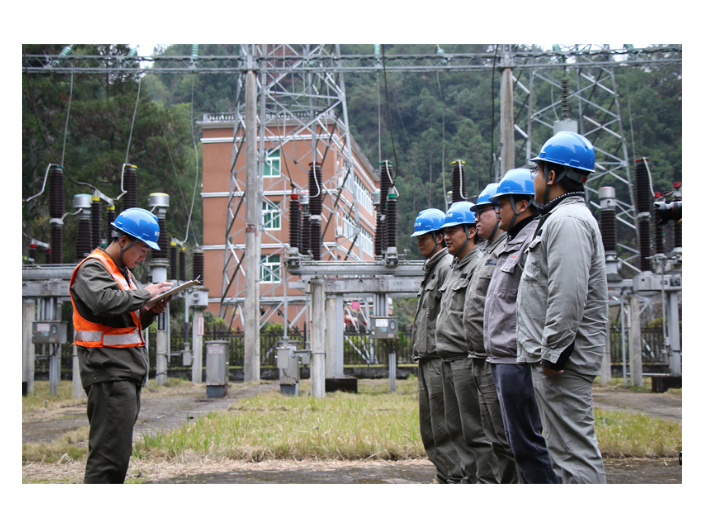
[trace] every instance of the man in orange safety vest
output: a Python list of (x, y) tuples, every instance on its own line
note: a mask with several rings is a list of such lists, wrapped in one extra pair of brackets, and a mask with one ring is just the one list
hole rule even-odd
[(117, 230), (117, 236), (105, 250), (97, 248), (76, 267), (71, 278), (69, 290), (73, 306), (74, 341), (77, 346), (82, 385), (88, 395), (87, 412), (90, 426), (88, 455), (84, 483), (124, 483), (132, 450), (132, 433), (140, 408), (141, 388), (147, 380), (149, 365), (148, 353), (144, 345), (142, 330), (150, 325), (157, 315), (163, 312), (170, 297), (155, 303), (148, 302), (173, 286), (168, 281), (139, 288), (130, 270), (145, 260), (149, 249), (158, 249), (159, 225), (156, 217), (145, 209), (131, 208), (122, 212), (111, 225)]

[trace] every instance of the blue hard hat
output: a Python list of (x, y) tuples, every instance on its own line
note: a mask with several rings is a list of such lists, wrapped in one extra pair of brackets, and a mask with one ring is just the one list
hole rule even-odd
[(119, 214), (111, 225), (122, 232), (132, 236), (144, 242), (152, 249), (159, 250), (158, 242), (160, 231), (158, 220), (156, 216), (147, 210), (139, 208), (129, 208)]
[(595, 154), (593, 144), (585, 137), (573, 132), (561, 131), (546, 141), (540, 151), (539, 155), (530, 160), (534, 162), (541, 161), (552, 163), (590, 172), (594, 172), (595, 164)]
[(430, 208), (419, 212), (414, 224), (414, 231), (411, 237), (417, 237), (432, 232), (437, 231), (442, 229), (445, 218), (445, 214), (438, 209)]
[(448, 227), (465, 224), (475, 224), (475, 217), (471, 209), (475, 204), (471, 202), (464, 201), (460, 202), (456, 202), (451, 205), (445, 216), (443, 227)]
[(489, 183), (479, 195), (476, 204), (469, 209), (474, 213), (476, 213), (478, 207), (484, 205), (493, 205), (490, 200), (496, 194), (499, 184), (497, 183)]
[(513, 195), (523, 195), (534, 196), (534, 185), (530, 170), (523, 168), (519, 169), (512, 169), (508, 171), (500, 181), (496, 193), (490, 198), (490, 202), (494, 204), (498, 204), (498, 198), (502, 196)]

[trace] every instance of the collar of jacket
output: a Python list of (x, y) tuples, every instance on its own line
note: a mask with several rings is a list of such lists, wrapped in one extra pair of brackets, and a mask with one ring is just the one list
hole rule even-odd
[(573, 192), (566, 193), (555, 198), (540, 208), (540, 212), (542, 215), (546, 215), (550, 213), (555, 207), (566, 199), (572, 197), (581, 197), (583, 202), (585, 199), (585, 191), (577, 191)]
[(426, 260), (423, 266), (423, 270), (427, 273), (435, 266), (436, 263), (446, 255), (448, 251), (447, 248), (440, 248), (442, 249), (430, 257)]
[(457, 269), (462, 268), (470, 262), (477, 254), (480, 250), (479, 246), (475, 245), (469, 252), (462, 260), (463, 261), (458, 261), (457, 257), (455, 257), (451, 266), (452, 269)]
[(514, 248), (517, 246), (521, 246), (529, 235), (528, 230), (525, 228), (533, 222), (537, 223), (542, 216), (535, 215), (530, 217), (530, 221), (525, 224), (522, 229), (518, 232), (514, 238), (510, 238), (510, 237), (506, 239), (505, 249), (509, 249)]
[(508, 234), (504, 231), (498, 231), (493, 241), (486, 241), (486, 244), (483, 246), (482, 251), (484, 253), (491, 253), (495, 248), (499, 246), (502, 241), (506, 238)]
[(537, 214), (529, 217), (525, 218), (515, 225), (508, 234), (508, 238), (507, 242), (513, 240), (524, 228), (527, 225), (536, 218), (539, 216)]

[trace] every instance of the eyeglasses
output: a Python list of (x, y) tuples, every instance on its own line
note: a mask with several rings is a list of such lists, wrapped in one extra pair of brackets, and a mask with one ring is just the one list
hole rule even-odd
[(538, 167), (536, 167), (531, 169), (530, 169), (529, 173), (530, 173), (531, 180), (534, 180), (536, 175), (538, 171)]
[(481, 217), (484, 213), (488, 211), (495, 212), (495, 206), (490, 206), (488, 207), (484, 207), (480, 209), (477, 209), (476, 213), (475, 214), (475, 218), (477, 218)]

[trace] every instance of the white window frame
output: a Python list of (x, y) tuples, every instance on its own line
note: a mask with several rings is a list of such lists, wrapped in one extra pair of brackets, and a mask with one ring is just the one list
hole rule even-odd
[(281, 275), (281, 255), (277, 254), (269, 254), (265, 255), (261, 255), (260, 270), (260, 283), (278, 283), (282, 282)]
[(262, 225), (264, 230), (269, 231), (276, 231), (281, 230), (281, 202), (262, 200)]
[[(263, 169), (263, 178), (277, 178), (281, 176), (281, 152), (279, 148), (267, 153), (265, 163)], [(276, 166), (273, 164), (276, 163)]]

